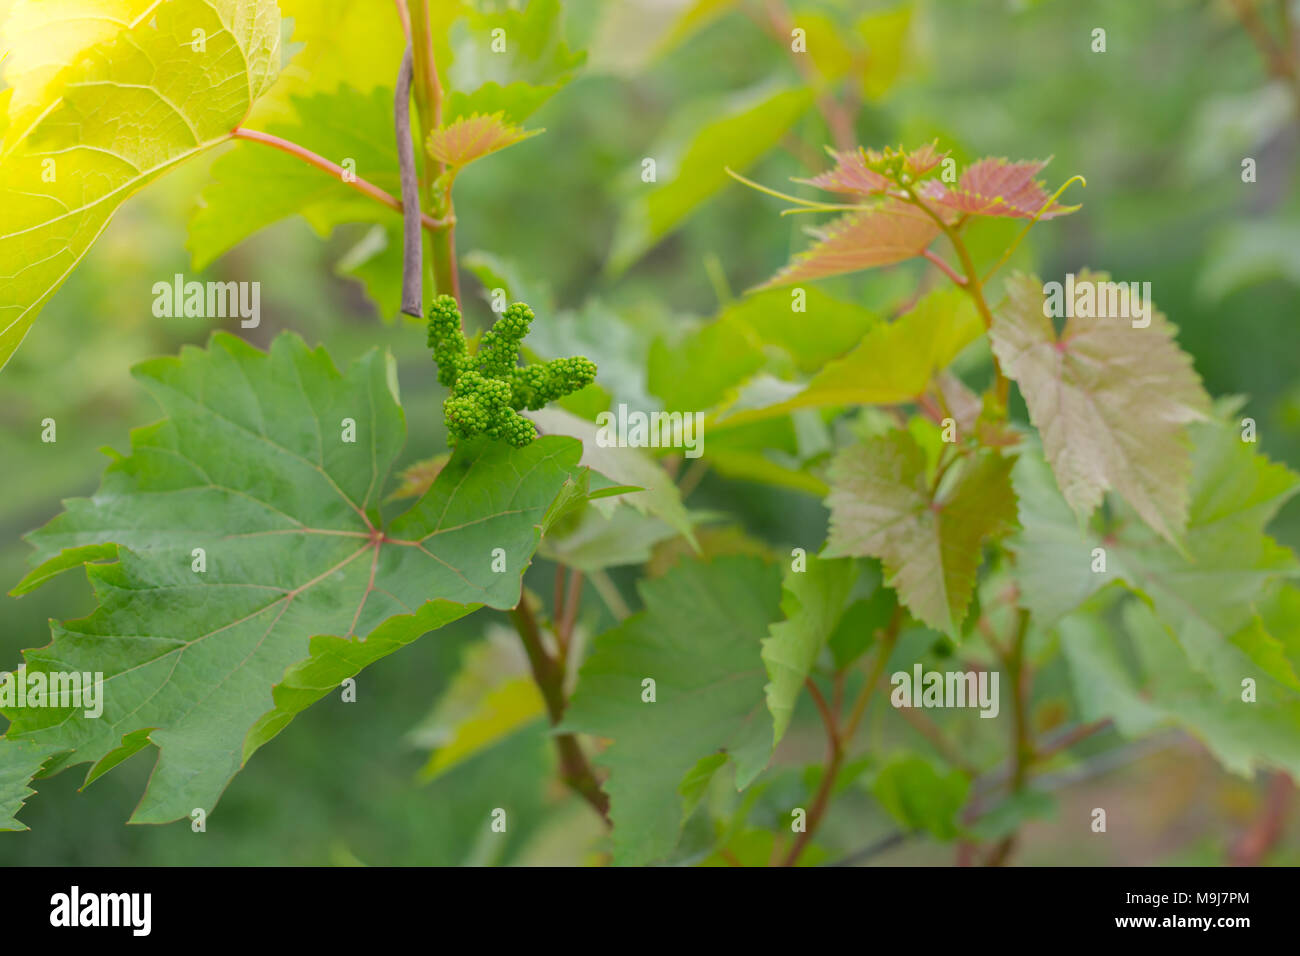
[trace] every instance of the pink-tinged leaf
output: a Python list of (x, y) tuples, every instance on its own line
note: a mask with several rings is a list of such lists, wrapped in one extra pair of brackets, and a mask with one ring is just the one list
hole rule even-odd
[(897, 591), (899, 599), (918, 620), (938, 630), (956, 634), (965, 618), (973, 594), (985, 540), (1010, 532), (1016, 521), (1016, 501), (1010, 481), (1012, 459), (986, 452), (967, 458), (954, 482), (947, 483), (937, 494), (932, 490), (924, 451), (909, 432), (895, 431), (840, 450), (832, 462), (830, 472), (832, 491), (825, 501), (830, 511), (830, 530), (824, 557), (876, 557), (882, 561), (887, 584)]
[(887, 177), (867, 168), (865, 152), (860, 148), (856, 151), (831, 152), (836, 161), (835, 167), (811, 179), (799, 179), (795, 180), (827, 191), (867, 196), (884, 193), (893, 185)]
[(920, 255), (941, 230), (923, 210), (892, 198), (877, 206), (840, 217), (821, 230), (811, 232), (821, 241), (800, 255), (761, 287), (767, 288), (848, 273), (901, 261)]
[[(1031, 219), (1050, 201), (1042, 182), (1033, 179), (1046, 165), (1048, 161), (1030, 161), (1011, 163), (1004, 159), (986, 158), (973, 164), (963, 173), (956, 187), (949, 187), (936, 180), (927, 181), (918, 187), (917, 192), (924, 199), (946, 209), (969, 215)], [(1039, 218), (1047, 219), (1074, 212), (1079, 206), (1064, 206), (1054, 202)]]
[[(997, 312), (991, 331), (992, 348), (1006, 374), (1018, 382), (1032, 421), (1041, 433), (1044, 451), (1067, 502), (1082, 520), (1101, 504), (1105, 491), (1114, 490), (1157, 532), (1172, 542), (1182, 537), (1187, 521), (1191, 468), (1187, 424), (1207, 416), (1210, 402), (1188, 356), (1174, 343), (1175, 328), (1148, 302), (1145, 328), (1128, 318), (1072, 316), (1058, 338), (1046, 312), (1043, 285), (1036, 276), (1017, 275), (1007, 282), (1008, 303)], [(1106, 289), (1107, 275), (1083, 272), (1074, 282), (1075, 288)]]
[(908, 153), (905, 162), (905, 169), (915, 177), (923, 176), (944, 160), (949, 155), (949, 151), (939, 151), (936, 143), (930, 143)]
[(538, 134), (543, 130), (527, 130), (506, 120), (503, 111), (488, 115), (475, 114), (457, 119), (452, 123), (434, 130), (428, 137), (427, 146), (429, 155), (438, 161), (452, 167), (462, 167), (473, 161)]
[(894, 157), (903, 156), (903, 167), (914, 179), (923, 176), (941, 162), (949, 153), (937, 150), (937, 145), (932, 143), (911, 152), (887, 148), (884, 152), (859, 147), (856, 151), (829, 151), (836, 162), (835, 167), (811, 179), (798, 179), (794, 180), (828, 191), (865, 196), (885, 194), (897, 185), (888, 177), (872, 168), (882, 166)]

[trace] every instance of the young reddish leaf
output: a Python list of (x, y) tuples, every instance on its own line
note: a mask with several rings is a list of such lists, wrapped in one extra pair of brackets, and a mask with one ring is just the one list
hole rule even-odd
[[(963, 173), (956, 187), (951, 188), (937, 180), (929, 180), (919, 186), (916, 191), (923, 198), (941, 207), (963, 214), (997, 217), (1032, 219), (1050, 200), (1041, 183), (1033, 178), (1046, 166), (1047, 161), (1030, 161), (1011, 163), (1004, 159), (986, 158), (973, 164)], [(1070, 213), (1078, 209), (1078, 205), (1067, 207), (1054, 202), (1039, 218), (1046, 219)]]
[(462, 167), (482, 157), (539, 134), (542, 130), (525, 130), (521, 127), (508, 121), (502, 111), (491, 115), (476, 114), (459, 118), (452, 123), (434, 130), (428, 137), (427, 148), (430, 155), (438, 161), (453, 167)]
[(906, 154), (905, 169), (915, 177), (923, 176), (944, 160), (949, 155), (949, 151), (939, 151), (936, 143), (930, 143), (911, 151)]
[(915, 179), (929, 172), (948, 155), (947, 151), (941, 152), (933, 142), (910, 152), (900, 149), (896, 151), (888, 149), (882, 152), (859, 147), (857, 151), (828, 151), (836, 161), (835, 167), (811, 179), (798, 179), (794, 180), (828, 191), (867, 196), (887, 193), (894, 183), (874, 167), (884, 166), (892, 157), (901, 155), (903, 168)]
[(877, 206), (842, 216), (820, 231), (809, 231), (821, 241), (795, 259), (760, 288), (768, 288), (858, 271), (872, 267), (890, 264), (919, 256), (940, 231), (939, 226), (926, 213), (912, 205), (892, 198)]
[[(1127, 319), (1072, 316), (1058, 339), (1046, 313), (1043, 286), (1037, 277), (1018, 275), (1008, 281), (1008, 304), (997, 313), (991, 332), (992, 346), (1006, 374), (1019, 383), (1034, 425), (1041, 431), (1045, 453), (1068, 503), (1084, 519), (1101, 503), (1105, 491), (1114, 489), (1155, 530), (1172, 542), (1183, 534), (1187, 518), (1190, 463), (1186, 424), (1205, 417), (1210, 404), (1190, 359), (1173, 341), (1176, 329), (1148, 302), (1150, 325), (1138, 329)], [(1075, 284), (1108, 281), (1105, 274), (1081, 273)]]
[(882, 559), (887, 582), (915, 617), (931, 627), (953, 634), (961, 626), (973, 592), (984, 540), (1011, 530), (1016, 520), (1016, 504), (1010, 481), (1012, 460), (989, 452), (968, 460), (952, 486), (933, 494), (927, 477), (925, 452), (909, 432), (896, 431), (841, 450), (831, 465), (832, 491), (826, 502), (831, 512), (829, 539), (823, 557), (863, 556)]
[(886, 176), (867, 168), (865, 151), (860, 148), (856, 151), (830, 152), (836, 162), (835, 167), (813, 178), (794, 180), (828, 191), (867, 196), (881, 194), (887, 191), (892, 184)]

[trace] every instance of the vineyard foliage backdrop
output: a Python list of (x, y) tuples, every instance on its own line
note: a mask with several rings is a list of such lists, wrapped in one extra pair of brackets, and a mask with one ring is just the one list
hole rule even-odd
[[(1300, 384), (1295, 320), (1300, 282), (1300, 38), (1290, 2), (939, 0), (0, 0), (0, 462), (1, 608), (0, 863), (334, 864), (1296, 863), (1300, 844), (1289, 805), (1300, 764)], [(102, 715), (12, 697), (34, 674), (102, 673)], [(634, 422), (655, 412), (681, 413), (664, 443)], [(403, 176), (400, 145), (410, 138), (418, 180)]]

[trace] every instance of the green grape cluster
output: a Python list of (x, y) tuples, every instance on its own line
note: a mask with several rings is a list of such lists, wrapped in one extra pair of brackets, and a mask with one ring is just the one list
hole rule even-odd
[(444, 403), (445, 422), (450, 434), (459, 439), (483, 434), (521, 448), (537, 438), (535, 424), (518, 413), (523, 409), (536, 410), (595, 381), (596, 365), (585, 357), (577, 356), (519, 366), (519, 349), (535, 315), (525, 303), (512, 303), (483, 336), (476, 352), (471, 356), (462, 330), (460, 312), (454, 298), (443, 294), (435, 299), (428, 312), (428, 343), (438, 367), (438, 382), (452, 390)]

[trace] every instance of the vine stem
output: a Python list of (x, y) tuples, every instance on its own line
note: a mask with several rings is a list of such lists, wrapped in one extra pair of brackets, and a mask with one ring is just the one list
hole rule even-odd
[[(828, 743), (828, 759), (812, 804), (807, 814), (805, 829), (798, 834), (780, 865), (784, 867), (794, 866), (824, 817), (844, 755), (843, 741), (835, 716), (829, 709), (821, 692), (810, 678), (805, 681), (823, 719)], [(873, 685), (869, 682), (864, 688), (864, 694)]]
[[(822, 717), (828, 744), (828, 760), (807, 816), (805, 829), (796, 835), (795, 839), (780, 865), (784, 867), (794, 866), (820, 825), (830, 804), (835, 782), (842, 765), (847, 745), (852, 739), (861, 721), (872, 693), (878, 683), (893, 649), (902, 621), (901, 606), (896, 608), (890, 623), (880, 638), (878, 652), (866, 679), (855, 701), (848, 720), (841, 727), (834, 711), (827, 705), (824, 697), (810, 678), (805, 681)], [(836, 698), (838, 702), (840, 688), (836, 686)]]
[(979, 775), (978, 768), (966, 761), (937, 724), (922, 712), (913, 708), (898, 708), (898, 713), (931, 744), (944, 760), (972, 779)]
[(930, 261), (954, 283), (959, 286), (965, 286), (968, 280), (954, 271), (950, 265), (931, 249), (927, 248), (922, 254), (924, 258)]
[[(343, 168), (297, 143), (271, 134), (238, 126), (232, 133), (233, 138), (260, 143), (280, 150), (299, 159), (323, 171), (356, 190), (400, 213), (404, 210), (401, 201), (384, 190), (360, 177), (347, 173)], [(422, 212), (420, 220), (424, 229), (435, 233), (447, 227), (447, 223)]]
[(413, 77), (413, 63), (409, 43), (402, 58), (395, 89), (394, 122), (400, 177), (403, 212), (403, 257), (401, 303), (400, 311), (417, 319), (423, 318), (422, 293), (423, 270), (420, 198), (410, 126), (410, 94)]
[[(534, 680), (542, 694), (552, 726), (560, 724), (567, 704), (564, 688), (565, 680), (565, 665), (562, 659), (552, 657), (546, 650), (537, 621), (527, 603), (526, 598), (521, 598), (519, 604), (509, 612), (518, 632), (528, 657)], [(610, 826), (608, 797), (601, 789), (593, 771), (575, 736), (570, 733), (560, 733), (553, 736), (559, 758), (561, 777), (565, 784), (586, 800), (600, 815), (605, 824)]]
[[(955, 283), (970, 295), (984, 323), (986, 331), (991, 331), (993, 316), (983, 293), (983, 285), (970, 254), (959, 234), (960, 220), (956, 226), (950, 224), (918, 197), (911, 185), (905, 187), (906, 201), (917, 207), (930, 217), (949, 240), (957, 255), (965, 275), (965, 283), (959, 282), (954, 278)], [(993, 359), (996, 380), (995, 391), (1000, 407), (1005, 409), (1009, 398), (1010, 384), (1002, 369), (995, 353)], [(936, 261), (938, 256), (930, 259)]]
[[(819, 82), (815, 69), (808, 61), (807, 54), (796, 53), (789, 47), (793, 25), (791, 14), (783, 0), (765, 0), (765, 17), (756, 17), (751, 14), (751, 19), (789, 52), (794, 65), (810, 89), (816, 90)], [(853, 106), (842, 103), (829, 93), (817, 93), (816, 103), (839, 150), (850, 152), (855, 146)]]
[(1283, 833), (1287, 811), (1294, 789), (1292, 778), (1285, 771), (1275, 771), (1269, 784), (1263, 813), (1236, 842), (1229, 852), (1229, 858), (1232, 865), (1245, 866), (1259, 865), (1265, 857), (1276, 845)]
[(619, 591), (617, 586), (604, 569), (591, 571), (588, 576), (601, 599), (614, 617), (616, 621), (623, 622), (633, 613)]
[[(1233, 0), (1233, 6), (1238, 17), (1265, 62), (1269, 72), (1277, 78), (1297, 83), (1297, 74), (1291, 49), (1291, 38), (1287, 30), (1281, 43), (1276, 42), (1259, 16), (1255, 0)], [(1286, 4), (1282, 4), (1284, 29), (1289, 25)]]
[(409, 14), (405, 0), (394, 0), (396, 9), (405, 35), (409, 45), (410, 41), (410, 19)]
[[(1024, 662), (1025, 643), (1030, 619), (1027, 610), (1018, 609), (1016, 630), (1005, 662), (1013, 687), (1013, 760), (1010, 791), (1013, 796), (1024, 789), (1035, 754), (1028, 723), (1028, 680), (1029, 674)], [(993, 850), (987, 862), (991, 867), (1004, 865), (1015, 845), (1017, 835), (1013, 832), (1004, 838)]]
[[(431, 233), (431, 262), (434, 274), (436, 293), (450, 295), (460, 304), (461, 299), (454, 238), (455, 215), (451, 194), (450, 183), (444, 182), (445, 166), (426, 154), (424, 188), (425, 204), (437, 214), (440, 228)], [(434, 51), (428, 0), (411, 0), (408, 7), (414, 72), (414, 90), (421, 133), (420, 142), (426, 143), (430, 134), (442, 124), (442, 95)]]
[(571, 644), (582, 592), (583, 576), (581, 571), (575, 568), (569, 572), (567, 592), (563, 604), (563, 613), (559, 622), (557, 635), (561, 643), (562, 653), (567, 654), (568, 649)]

